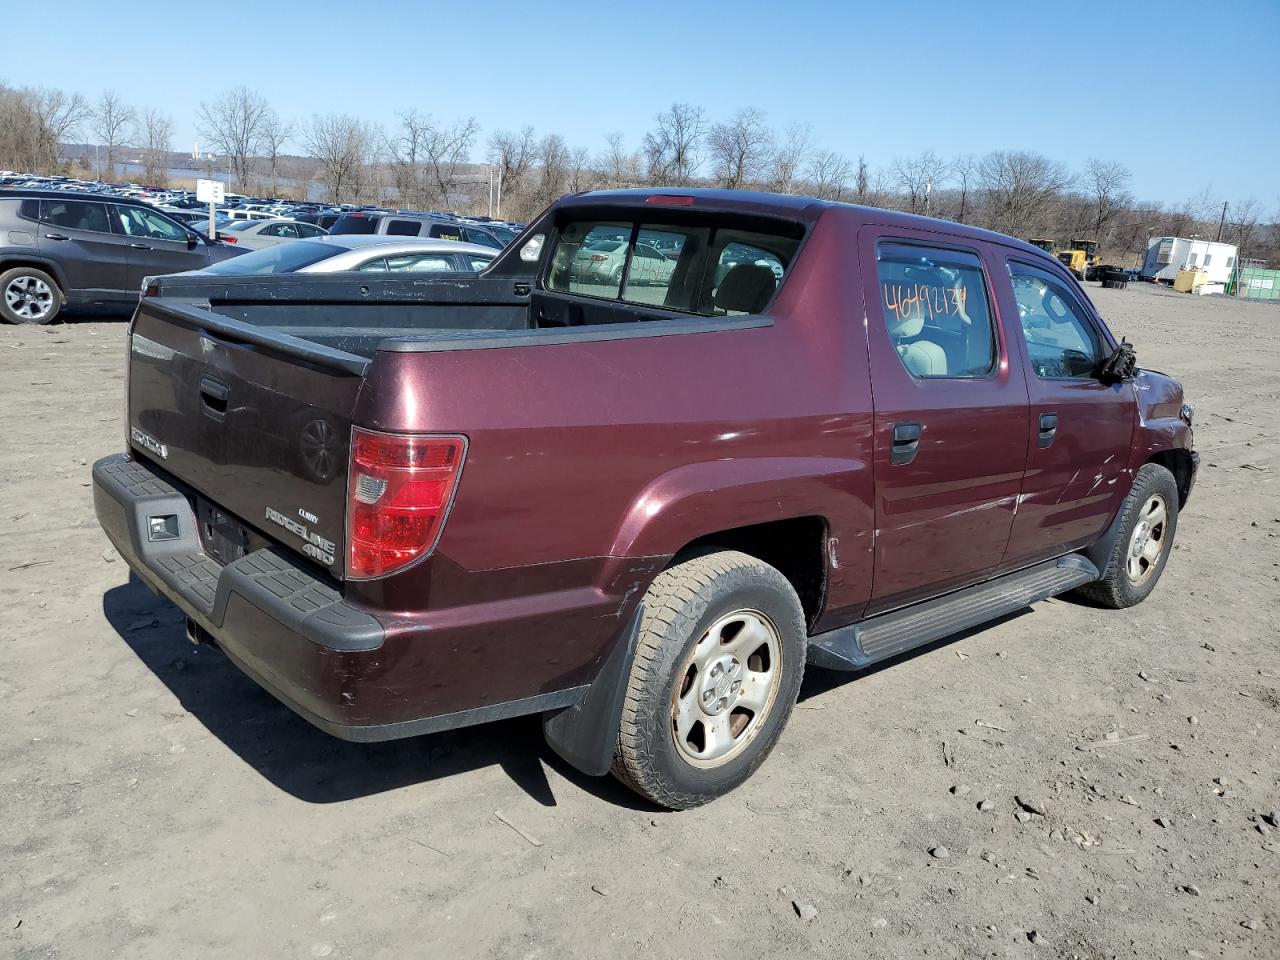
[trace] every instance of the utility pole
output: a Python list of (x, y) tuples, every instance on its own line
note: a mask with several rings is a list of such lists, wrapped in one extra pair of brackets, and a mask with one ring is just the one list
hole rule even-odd
[(1217, 235), (1217, 243), (1222, 241), (1223, 232), (1228, 204), (1224, 200), (1223, 208)]
[(930, 202), (930, 198), (932, 187), (932, 179), (929, 179), (926, 184), (924, 203), (924, 214), (927, 218), (929, 214)]

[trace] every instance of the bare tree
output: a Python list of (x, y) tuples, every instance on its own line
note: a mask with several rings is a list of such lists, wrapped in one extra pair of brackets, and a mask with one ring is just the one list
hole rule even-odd
[(706, 130), (705, 114), (702, 108), (688, 104), (675, 103), (667, 110), (655, 116), (656, 128), (646, 133), (644, 139), (644, 154), (649, 182), (654, 185), (684, 185), (690, 183), (699, 165), (698, 152), (704, 139)]
[(144, 169), (144, 184), (156, 186), (166, 186), (168, 182), (168, 171), (173, 132), (173, 121), (168, 115), (154, 109), (147, 109), (143, 112), (139, 126), (139, 146), (141, 150)]
[(956, 157), (951, 161), (949, 172), (959, 188), (959, 203), (957, 217), (958, 223), (965, 223), (969, 210), (969, 196), (971, 188), (977, 169), (977, 160), (972, 154), (963, 154)]
[(821, 199), (835, 200), (843, 200), (853, 170), (852, 166), (846, 158), (829, 150), (822, 150), (814, 155), (808, 166), (808, 176), (815, 194)]
[(578, 193), (591, 189), (593, 178), (593, 173), (591, 168), (589, 151), (584, 147), (578, 147), (571, 152), (569, 160), (569, 167), (568, 188), (570, 193)]
[(569, 148), (560, 134), (548, 134), (540, 142), (537, 149), (537, 156), (541, 171), (541, 180), (534, 198), (534, 208), (527, 211), (531, 213), (549, 204), (567, 192), (570, 173), (571, 158)]
[(69, 95), (58, 89), (36, 89), (29, 92), (29, 99), (34, 125), (34, 144), (35, 160), (34, 167), (38, 172), (53, 173), (59, 168), (62, 144), (68, 140), (88, 115), (88, 105), (79, 93)]
[(1229, 208), (1230, 216), (1226, 235), (1232, 243), (1237, 245), (1237, 262), (1248, 254), (1257, 231), (1262, 207), (1253, 197), (1236, 203)]
[(274, 109), (268, 108), (264, 116), (261, 127), (261, 152), (267, 162), (271, 186), (271, 194), (274, 198), (279, 195), (278, 183), (281, 151), (294, 134), (294, 126), (291, 122), (283, 120)]
[(905, 158), (895, 158), (891, 168), (909, 201), (911, 213), (921, 212), (928, 213), (929, 196), (934, 186), (941, 178), (946, 168), (944, 162), (931, 151), (925, 151), (917, 156)]
[(757, 181), (765, 169), (772, 143), (772, 138), (762, 113), (754, 109), (744, 109), (738, 111), (729, 121), (711, 125), (706, 136), (707, 150), (713, 165), (713, 175), (724, 188), (739, 189), (751, 182)]
[(270, 108), (264, 97), (242, 85), (220, 95), (211, 102), (200, 102), (197, 114), (197, 127), (204, 139), (221, 153), (229, 158), (232, 171), (238, 183), (243, 187), (248, 186), (252, 169), (252, 159), (260, 151), (262, 139)]
[(490, 137), (488, 154), (489, 162), (498, 168), (499, 182), (503, 197), (509, 204), (518, 203), (525, 189), (527, 175), (537, 156), (538, 147), (533, 127), (527, 126), (517, 133), (498, 131)]
[(479, 125), (473, 117), (446, 125), (433, 122), (427, 117), (422, 147), (424, 158), (432, 179), (433, 190), (441, 206), (447, 209), (454, 206), (453, 202), (459, 168), (469, 160), (471, 150), (479, 130)]
[(860, 204), (866, 204), (870, 202), (869, 193), (870, 186), (869, 181), (868, 167), (864, 155), (859, 155), (855, 183), (855, 194), (856, 202)]
[(1039, 154), (1014, 151), (996, 151), (983, 157), (978, 166), (978, 181), (984, 200), (990, 227), (999, 231), (1017, 236), (1025, 236), (1038, 219), (1043, 219), (1059, 194), (1071, 186), (1073, 180), (1062, 165)]
[(319, 178), (331, 202), (340, 203), (358, 200), (368, 192), (372, 179), (370, 166), (374, 158), (375, 132), (370, 125), (355, 116), (332, 114), (314, 116), (305, 136), (305, 147), (319, 163)]
[(1131, 177), (1130, 171), (1120, 163), (1090, 159), (1086, 165), (1085, 180), (1086, 188), (1092, 203), (1091, 236), (1095, 239), (1102, 241), (1104, 228), (1115, 219), (1122, 209), (1132, 204), (1132, 198), (1126, 189)]
[(814, 148), (812, 130), (808, 125), (791, 124), (774, 143), (770, 161), (769, 187), (774, 191), (785, 194), (795, 193), (799, 187), (803, 171), (813, 155)]
[[(106, 170), (108, 179), (115, 179), (117, 154), (131, 137), (137, 117), (136, 111), (125, 103), (111, 90), (102, 93), (92, 112), (93, 131), (106, 151)], [(96, 175), (101, 179), (103, 174), (100, 168)]]
[(638, 152), (626, 150), (623, 134), (614, 132), (606, 137), (606, 150), (597, 158), (596, 163), (601, 177), (606, 185), (614, 188), (638, 185), (641, 181), (641, 160)]

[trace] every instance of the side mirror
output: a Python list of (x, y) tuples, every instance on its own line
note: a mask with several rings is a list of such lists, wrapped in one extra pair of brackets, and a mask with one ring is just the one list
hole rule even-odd
[(1136, 371), (1136, 356), (1132, 345), (1123, 339), (1117, 346), (1110, 356), (1105, 359), (1099, 368), (1098, 379), (1107, 384), (1133, 381)]
[(193, 232), (187, 234), (187, 245), (189, 250), (194, 250), (199, 245), (200, 241), (199, 236)]

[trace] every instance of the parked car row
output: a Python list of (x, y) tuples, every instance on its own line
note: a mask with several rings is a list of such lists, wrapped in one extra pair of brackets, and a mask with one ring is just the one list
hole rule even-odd
[[(281, 218), (233, 220), (220, 215), (215, 238), (208, 236), (208, 211), (175, 207), (159, 208), (139, 199), (100, 192), (8, 187), (0, 190), (0, 320), (11, 323), (49, 323), (65, 304), (129, 303), (136, 301), (145, 278), (222, 266), (225, 273), (281, 273), (299, 270), (375, 270), (385, 272), (476, 272), (485, 268), (502, 246), (492, 232), (421, 216), (409, 216), (422, 238), (410, 239), (387, 231), (354, 233), (330, 238), (319, 224)], [(242, 270), (231, 269), (233, 258), (247, 261)], [(353, 247), (386, 248), (354, 254)], [(462, 242), (473, 237), (484, 237), (484, 244)]]

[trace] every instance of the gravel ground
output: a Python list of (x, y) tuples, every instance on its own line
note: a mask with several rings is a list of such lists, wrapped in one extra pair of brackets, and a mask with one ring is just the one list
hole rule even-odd
[(0, 571), (0, 955), (15, 957), (665, 957), (1280, 957), (1280, 654), (1280, 456), (1280, 308), (1133, 287), (1125, 291), (1089, 291), (1146, 365), (1180, 375), (1195, 406), (1202, 471), (1161, 585), (1141, 607), (1114, 613), (1058, 599), (860, 677), (812, 672), (782, 743), (755, 779), (726, 799), (681, 815), (649, 809), (613, 781), (581, 777), (552, 756), (529, 719), (392, 744), (361, 746), (335, 741), (291, 715), (213, 651), (188, 645), (176, 610), (131, 580), (93, 519), (88, 464), (119, 448), (124, 323), (82, 318), (50, 329), (0, 328)]

